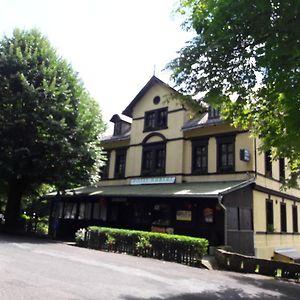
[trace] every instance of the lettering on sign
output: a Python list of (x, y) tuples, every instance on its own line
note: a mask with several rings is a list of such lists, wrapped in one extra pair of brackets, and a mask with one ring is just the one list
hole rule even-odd
[(176, 220), (179, 221), (192, 221), (192, 212), (189, 210), (178, 210), (176, 213)]
[(131, 185), (135, 185), (158, 184), (171, 184), (175, 183), (176, 179), (176, 177), (154, 177), (152, 178), (139, 178), (131, 179), (130, 182)]

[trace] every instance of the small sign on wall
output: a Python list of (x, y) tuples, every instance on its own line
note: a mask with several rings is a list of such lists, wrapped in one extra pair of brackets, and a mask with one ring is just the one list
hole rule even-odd
[(203, 211), (204, 222), (205, 221), (207, 223), (213, 223), (214, 219), (213, 210), (212, 208), (205, 208)]
[(249, 150), (245, 149), (240, 149), (240, 160), (248, 162), (250, 161), (250, 154)]
[(130, 185), (138, 185), (155, 184), (171, 184), (175, 183), (176, 179), (176, 177), (155, 177), (151, 178), (135, 178), (130, 180)]
[(192, 221), (192, 212), (189, 210), (178, 210), (176, 213), (176, 220), (179, 221)]

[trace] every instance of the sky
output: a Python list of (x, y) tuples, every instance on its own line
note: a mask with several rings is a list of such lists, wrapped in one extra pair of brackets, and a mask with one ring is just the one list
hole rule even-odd
[(184, 32), (180, 26), (180, 20), (171, 14), (177, 2), (176, 0), (75, 0), (0, 0), (0, 36), (10, 36), (15, 28), (26, 29), (37, 28), (46, 36), (59, 55), (68, 61), (78, 73), (85, 86), (95, 100), (99, 102), (103, 115), (104, 121), (109, 125), (109, 120), (113, 114), (122, 112), (154, 73), (158, 78), (171, 85), (169, 72), (163, 70), (168, 62), (176, 57), (176, 53), (191, 37), (191, 33)]

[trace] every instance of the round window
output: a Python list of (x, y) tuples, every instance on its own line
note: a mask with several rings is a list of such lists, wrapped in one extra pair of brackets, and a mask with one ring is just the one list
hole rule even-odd
[(161, 97), (158, 96), (154, 97), (153, 102), (153, 103), (157, 105), (158, 104), (160, 103), (160, 98)]

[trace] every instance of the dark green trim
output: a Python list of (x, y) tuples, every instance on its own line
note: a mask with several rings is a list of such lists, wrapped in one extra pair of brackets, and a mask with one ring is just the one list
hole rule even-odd
[(274, 232), (260, 231), (256, 231), (255, 233), (260, 235), (264, 234), (269, 235), (300, 235), (300, 233), (296, 232)]
[[(153, 136), (158, 135), (158, 133), (157, 132), (153, 132), (151, 133), (144, 138), (142, 142), (137, 144), (132, 144), (128, 146), (130, 147), (134, 147), (143, 146), (145, 144), (144, 141), (146, 137), (147, 137), (151, 134), (153, 134)], [(171, 142), (180, 140), (184, 140), (185, 139), (180, 137), (178, 138), (173, 138), (169, 139), (165, 138), (163, 141), (167, 143), (167, 142)]]
[[(184, 108), (180, 108), (178, 109), (170, 110), (169, 109), (168, 114), (175, 113), (181, 111), (186, 111), (186, 109)], [(138, 120), (142, 120), (146, 117), (145, 116), (141, 116), (143, 117), (132, 118), (133, 121)]]
[[(217, 173), (217, 172), (202, 174), (184, 173), (166, 173), (163, 175), (159, 175), (162, 176), (183, 176), (188, 177), (195, 176), (193, 177), (199, 176), (197, 177), (201, 176), (222, 175), (243, 174), (250, 173), (254, 173), (254, 171), (234, 171), (236, 172), (226, 173)], [(139, 175), (137, 176), (129, 176), (122, 178), (123, 180), (125, 179), (140, 178), (144, 178), (153, 177), (153, 175), (151, 176), (145, 176)], [(114, 180), (119, 180), (121, 179), (112, 178), (110, 178), (105, 181)]]
[(126, 116), (131, 117), (132, 117), (132, 112), (133, 108), (142, 98), (150, 88), (157, 84), (160, 85), (161, 85), (169, 89), (171, 95), (171, 92), (180, 94), (177, 91), (171, 87), (170, 86), (159, 79), (154, 75), (153, 75), (149, 81), (146, 84), (135, 97), (125, 109), (122, 113), (123, 114)]
[[(194, 137), (188, 137), (190, 138), (183, 137), (171, 138), (164, 140), (167, 142), (177, 141), (182, 140), (189, 141), (193, 142), (194, 140), (207, 139), (215, 137), (216, 138), (224, 136), (233, 135), (233, 134), (237, 135), (238, 134), (245, 133), (248, 131), (233, 131), (235, 132), (230, 132), (222, 134), (206, 135)], [(132, 147), (143, 146), (143, 142), (135, 144), (131, 144), (125, 147), (131, 148), (129, 147)], [(114, 142), (114, 140), (107, 140), (103, 142), (105, 143)], [(122, 140), (116, 140), (115, 141), (119, 142)], [(107, 148), (112, 150), (115, 148)], [(153, 131), (154, 134), (157, 131)], [(128, 139), (123, 139), (126, 140)]]
[(292, 200), (298, 202), (300, 202), (300, 198), (290, 195), (283, 193), (284, 192), (275, 191), (271, 189), (255, 184), (254, 186), (254, 190), (262, 192), (270, 195), (287, 199)]
[(153, 137), (157, 137), (161, 138), (161, 141), (152, 142), (155, 143), (159, 143), (164, 142), (164, 144), (167, 140), (166, 137), (162, 134), (158, 132), (153, 132), (151, 133), (144, 137), (144, 138), (141, 144), (143, 147), (146, 143), (147, 145), (148, 140)]

